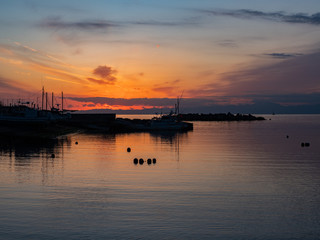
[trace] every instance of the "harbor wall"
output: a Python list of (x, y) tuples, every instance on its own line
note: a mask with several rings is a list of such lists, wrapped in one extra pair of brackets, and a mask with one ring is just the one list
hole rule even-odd
[(109, 114), (71, 114), (71, 120), (74, 122), (93, 123), (100, 123), (114, 121), (116, 117), (116, 114), (112, 114), (108, 113)]

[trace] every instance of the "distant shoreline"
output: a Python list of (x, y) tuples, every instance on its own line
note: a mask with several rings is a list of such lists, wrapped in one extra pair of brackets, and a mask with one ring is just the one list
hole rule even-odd
[(267, 120), (263, 117), (259, 116), (258, 117), (250, 114), (233, 114), (229, 112), (229, 113), (203, 114), (179, 114), (178, 116), (179, 120), (184, 121), (250, 121), (263, 120)]

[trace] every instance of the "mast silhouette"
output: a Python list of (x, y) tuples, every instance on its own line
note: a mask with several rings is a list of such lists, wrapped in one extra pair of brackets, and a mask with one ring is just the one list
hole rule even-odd
[(44, 110), (44, 86), (42, 89), (42, 105), (41, 109)]
[(48, 103), (48, 93), (46, 91), (46, 109), (47, 111)]
[(52, 111), (54, 107), (54, 93), (52, 91)]
[(63, 106), (64, 108), (63, 103), (63, 90), (61, 94), (62, 102), (62, 114), (63, 112)]

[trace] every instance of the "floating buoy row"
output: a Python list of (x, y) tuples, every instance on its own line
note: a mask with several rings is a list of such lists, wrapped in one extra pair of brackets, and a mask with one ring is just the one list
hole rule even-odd
[(143, 162), (147, 162), (148, 165), (152, 164), (150, 163), (156, 164), (156, 158), (150, 159), (152, 158), (149, 158), (145, 161), (144, 159), (140, 158), (141, 159), (135, 158), (134, 158), (133, 162), (136, 166), (139, 162), (140, 165), (142, 165), (145, 163)]
[(301, 147), (309, 147), (310, 145), (310, 143), (308, 142), (302, 142), (301, 145)]
[[(302, 142), (301, 145), (301, 147), (310, 147), (310, 143), (308, 142)], [(287, 140), (289, 137), (289, 135), (286, 135)]]

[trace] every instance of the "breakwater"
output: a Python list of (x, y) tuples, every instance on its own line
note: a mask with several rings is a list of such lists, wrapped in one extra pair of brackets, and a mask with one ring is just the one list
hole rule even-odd
[(261, 120), (265, 120), (265, 118), (261, 117), (257, 117), (250, 114), (236, 114), (228, 113), (204, 114), (191, 113), (187, 114), (179, 114), (178, 118), (182, 121), (250, 121)]

